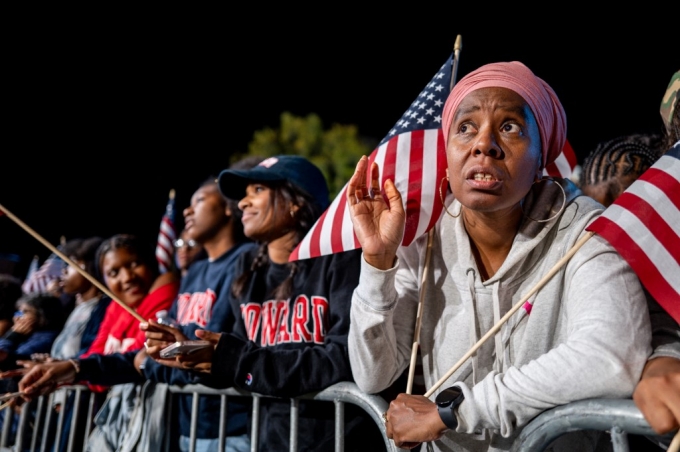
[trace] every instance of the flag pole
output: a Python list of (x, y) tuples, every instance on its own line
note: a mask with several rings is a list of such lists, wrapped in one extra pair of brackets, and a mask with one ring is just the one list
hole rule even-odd
[(671, 442), (667, 450), (667, 452), (676, 452), (679, 450), (680, 446), (680, 432), (676, 433)]
[(27, 232), (58, 256), (65, 262), (79, 272), (84, 277), (110, 298), (117, 303), (131, 315), (142, 323), (148, 321), (133, 309), (117, 299), (110, 291), (110, 290), (84, 270), (77, 264), (70, 259), (59, 250), (13, 214), (2, 205), (0, 203), (0, 211), (4, 211), (5, 214)]
[[(421, 281), (421, 287), (417, 311), (416, 322), (414, 333), (408, 377), (406, 390), (406, 394), (412, 394), (412, 390), (418, 351), (419, 347), (420, 333), (422, 321), (422, 313), (425, 291), (426, 279), (429, 272), (431, 253), (434, 231), (434, 226), (428, 233), (428, 238), (426, 250), (425, 264)], [(454, 56), (452, 62), (452, 67), (450, 85), (450, 91), (452, 90), (456, 80), (459, 59), (462, 46), (462, 38), (459, 33), (454, 44)]]
[(499, 331), (503, 324), (533, 295), (553, 276), (558, 272), (561, 267), (565, 265), (581, 246), (596, 233), (592, 231), (588, 231), (553, 267), (527, 294), (522, 297), (466, 354), (431, 388), (423, 396), (429, 397), (470, 357), (481, 347), (483, 343)]

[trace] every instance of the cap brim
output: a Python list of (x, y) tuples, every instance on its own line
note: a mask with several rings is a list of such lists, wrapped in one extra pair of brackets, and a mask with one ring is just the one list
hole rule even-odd
[(277, 181), (284, 180), (279, 175), (273, 174), (265, 169), (260, 167), (255, 167), (249, 170), (223, 170), (218, 177), (218, 187), (223, 196), (237, 201), (242, 199), (246, 193), (246, 187), (252, 183), (262, 181)]

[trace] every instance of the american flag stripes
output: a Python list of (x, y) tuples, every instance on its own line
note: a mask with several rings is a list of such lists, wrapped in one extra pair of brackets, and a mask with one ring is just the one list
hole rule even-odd
[(638, 276), (644, 286), (654, 298), (676, 321), (680, 322), (680, 140), (651, 167), (646, 171), (611, 205), (586, 229), (598, 234), (608, 241), (626, 260)]
[[(452, 71), (453, 53), (445, 62), (407, 110), (369, 157), (369, 169), (373, 160), (379, 164), (381, 185), (389, 178), (393, 180), (404, 201), (407, 217), (402, 245), (407, 246), (416, 238), (428, 232), (438, 220), (443, 209), (439, 196), (439, 184), (446, 173), (446, 161), (444, 141), (441, 126), (443, 107), (450, 91)], [(354, 233), (346, 201), (346, 185), (292, 253), (288, 261), (310, 258), (355, 249), (360, 246)], [(567, 143), (555, 162), (546, 168), (546, 174), (553, 176), (569, 177), (576, 165), (577, 159), (570, 145)]]
[(165, 213), (161, 221), (157, 242), (155, 254), (159, 265), (159, 269), (161, 273), (165, 273), (171, 270), (174, 264), (174, 245), (177, 235), (174, 223), (175, 217), (175, 192), (171, 189)]

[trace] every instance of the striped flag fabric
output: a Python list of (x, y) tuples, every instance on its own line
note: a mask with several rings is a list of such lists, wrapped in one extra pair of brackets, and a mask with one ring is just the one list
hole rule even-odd
[(22, 284), (22, 291), (27, 294), (39, 293), (43, 293), (47, 292), (49, 283), (60, 277), (67, 264), (60, 258), (56, 254), (52, 254), (47, 258), (43, 264), (39, 266), (39, 257), (35, 255), (29, 267), (26, 278)]
[(175, 192), (173, 188), (170, 192), (165, 212), (162, 218), (159, 231), (155, 253), (158, 263), (160, 272), (165, 273), (171, 270), (174, 264), (174, 243), (177, 237), (175, 225)]
[(636, 273), (644, 286), (652, 296), (676, 321), (680, 323), (680, 140), (633, 183), (587, 229), (605, 238), (628, 263)]
[[(453, 52), (369, 157), (369, 169), (373, 162), (377, 162), (380, 169), (381, 188), (388, 178), (393, 180), (405, 203), (406, 223), (402, 245), (407, 246), (415, 239), (429, 231), (437, 222), (443, 209), (438, 185), (446, 174), (446, 158), (443, 132), (441, 128), (443, 106), (450, 92), (453, 57)], [(346, 201), (347, 183), (291, 254), (289, 261), (311, 258), (359, 248), (360, 244), (355, 236)], [(547, 167), (545, 173), (551, 176), (569, 177), (576, 165), (577, 159), (570, 145), (566, 143), (563, 150), (554, 163)]]
[(22, 287), (23, 291), (28, 294), (27, 290), (29, 281), (32, 281), (36, 272), (38, 271), (40, 265), (39, 262), (39, 258), (36, 254), (31, 261), (27, 273), (26, 277), (23, 284), (26, 288)]

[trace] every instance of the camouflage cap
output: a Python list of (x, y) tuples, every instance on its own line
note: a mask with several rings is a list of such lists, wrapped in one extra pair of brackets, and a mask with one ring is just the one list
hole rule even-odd
[(660, 113), (667, 130), (670, 130), (672, 118), (674, 110), (678, 103), (678, 99), (680, 98), (680, 71), (676, 71), (673, 75), (666, 91), (663, 97), (660, 109)]

